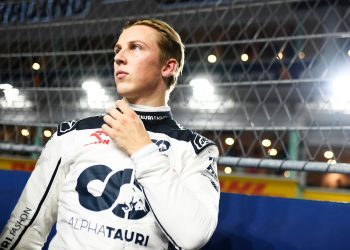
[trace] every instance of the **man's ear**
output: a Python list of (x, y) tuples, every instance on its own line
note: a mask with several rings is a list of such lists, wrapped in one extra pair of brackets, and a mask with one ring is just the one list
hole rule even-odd
[(167, 78), (171, 76), (176, 72), (177, 68), (177, 61), (173, 58), (169, 58), (171, 59), (167, 60), (165, 64), (163, 65), (162, 70), (162, 76), (165, 78)]

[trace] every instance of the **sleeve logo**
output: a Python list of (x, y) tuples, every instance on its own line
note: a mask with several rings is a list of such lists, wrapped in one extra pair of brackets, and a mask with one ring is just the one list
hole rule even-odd
[(214, 143), (206, 138), (200, 135), (201, 134), (196, 134), (194, 139), (191, 141), (195, 151), (197, 154), (201, 152), (202, 150), (208, 146), (213, 145), (214, 145)]
[(78, 121), (76, 120), (70, 120), (72, 121), (68, 121), (62, 122), (59, 126), (58, 131), (58, 135), (62, 135), (75, 129), (76, 126)]
[(210, 181), (210, 182), (216, 191), (219, 192), (219, 182), (218, 177), (216, 173), (216, 163), (217, 159), (213, 157), (209, 157), (210, 164), (209, 165), (204, 172), (200, 173), (204, 176), (207, 177)]

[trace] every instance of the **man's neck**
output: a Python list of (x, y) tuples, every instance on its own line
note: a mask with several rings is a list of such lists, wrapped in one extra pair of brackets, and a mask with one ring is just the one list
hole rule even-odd
[(153, 107), (158, 107), (165, 106), (167, 105), (165, 99), (165, 97), (151, 98), (139, 98), (135, 99), (129, 98), (124, 97), (123, 99), (128, 103), (130, 104), (146, 106)]

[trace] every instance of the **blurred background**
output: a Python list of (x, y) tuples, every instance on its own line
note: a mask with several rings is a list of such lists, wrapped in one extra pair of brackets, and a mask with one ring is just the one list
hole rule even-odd
[[(227, 162), (219, 164), (219, 174), (222, 192), (335, 201), (350, 201), (350, 167), (350, 95), (350, 0), (344, 0), (180, 0), (42, 0), (0, 1), (0, 170), (31, 171), (43, 147), (60, 122), (100, 114), (118, 98), (113, 79), (113, 48), (122, 26), (126, 20), (145, 17), (159, 18), (171, 24), (180, 34), (186, 47), (186, 59), (183, 73), (169, 101), (175, 119), (184, 126), (201, 133), (212, 140), (218, 145), (221, 157), (236, 159), (237, 164)], [(303, 166), (313, 164), (312, 171), (293, 171), (280, 165), (272, 166), (261, 164), (266, 159), (298, 162)], [(240, 159), (254, 159), (243, 167), (239, 164)]]

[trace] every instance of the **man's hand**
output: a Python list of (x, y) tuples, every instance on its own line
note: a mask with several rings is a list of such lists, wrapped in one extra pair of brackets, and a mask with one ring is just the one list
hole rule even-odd
[(116, 144), (124, 151), (130, 156), (131, 155), (143, 147), (151, 143), (152, 142), (142, 122), (138, 116), (128, 105), (124, 100), (119, 100), (115, 103), (117, 108), (111, 108), (107, 109), (107, 114), (103, 118), (106, 124), (102, 124), (102, 130), (107, 133)]

